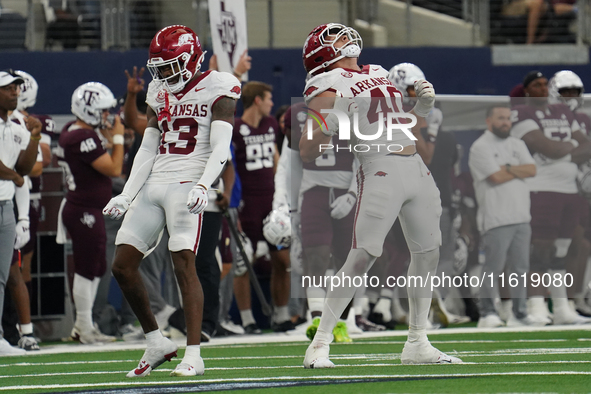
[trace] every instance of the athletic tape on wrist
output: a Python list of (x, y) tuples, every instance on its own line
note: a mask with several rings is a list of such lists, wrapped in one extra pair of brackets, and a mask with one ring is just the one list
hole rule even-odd
[(118, 135), (114, 135), (112, 139), (114, 145), (123, 145), (124, 143), (124, 136), (122, 135), (116, 134)]

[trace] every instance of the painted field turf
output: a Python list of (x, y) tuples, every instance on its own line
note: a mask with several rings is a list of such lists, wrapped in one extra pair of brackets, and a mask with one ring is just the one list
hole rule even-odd
[[(465, 365), (402, 366), (399, 359), (405, 337), (401, 336), (358, 338), (351, 344), (331, 345), (332, 360), (338, 367), (324, 370), (305, 370), (302, 365), (303, 355), (308, 343), (289, 336), (274, 337), (275, 343), (212, 344), (202, 347), (202, 353), (206, 367), (206, 375), (194, 378), (173, 378), (168, 375), (181, 358), (164, 364), (146, 378), (128, 379), (124, 375), (136, 366), (143, 352), (143, 343), (132, 344), (121, 342), (106, 346), (59, 345), (51, 344), (44, 347), (40, 354), (30, 354), (20, 357), (0, 357), (0, 393), (90, 392), (113, 393), (152, 393), (219, 392), (238, 389), (242, 393), (309, 393), (315, 390), (324, 393), (486, 393), (509, 392), (591, 392), (591, 326), (589, 330), (513, 332), (479, 332), (473, 329), (463, 329), (461, 333), (451, 334), (443, 330), (428, 335), (432, 343), (441, 350), (462, 358)], [(266, 338), (258, 336), (258, 342)]]

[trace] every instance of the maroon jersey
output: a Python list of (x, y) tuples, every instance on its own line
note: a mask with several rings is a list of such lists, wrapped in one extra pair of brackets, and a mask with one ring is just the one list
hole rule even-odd
[(279, 127), (275, 118), (271, 117), (266, 117), (261, 120), (259, 127), (254, 128), (245, 123), (242, 119), (236, 117), (235, 121), (232, 138), (235, 149), (235, 165), (242, 184), (242, 194), (253, 196), (265, 195), (274, 193), (274, 156), (276, 149), (276, 131)]
[(79, 206), (103, 209), (111, 197), (111, 179), (95, 170), (91, 164), (95, 160), (106, 153), (100, 138), (95, 130), (81, 128), (71, 123), (65, 126), (60, 135), (57, 153), (59, 165), (63, 167), (66, 175), (67, 193), (66, 198), (68, 202)]
[[(321, 171), (346, 171), (351, 172), (354, 155), (350, 151), (349, 142), (345, 140), (340, 140), (336, 134), (329, 144), (334, 145), (334, 148), (325, 150), (322, 155), (315, 159), (314, 162), (303, 163), (304, 170)], [(285, 127), (291, 128), (292, 148), (299, 151), (299, 143), (308, 115), (306, 104), (302, 102), (290, 106), (286, 112), (285, 117)]]
[[(511, 114), (512, 126), (511, 135), (520, 139), (531, 131), (540, 130), (546, 138), (556, 141), (570, 141), (574, 132), (580, 131), (580, 127), (569, 107), (563, 104), (552, 104), (544, 108), (523, 105), (513, 106)], [(576, 179), (577, 165), (571, 161), (570, 154), (558, 159), (552, 159), (533, 150), (531, 146), (528, 146), (536, 162), (537, 172), (535, 177), (525, 179), (532, 193), (542, 191), (562, 193), (577, 193)]]
[(587, 114), (580, 112), (575, 112), (575, 118), (578, 122), (580, 127), (581, 127), (581, 132), (588, 137), (591, 137), (591, 119)]
[[(41, 131), (43, 140), (42, 142), (47, 142), (51, 147), (51, 139), (55, 134), (55, 123), (52, 118), (48, 115), (33, 115), (41, 121), (42, 127)], [(41, 190), (41, 177), (31, 177), (32, 186), (31, 193), (39, 193)], [(48, 141), (45, 136), (49, 137)]]

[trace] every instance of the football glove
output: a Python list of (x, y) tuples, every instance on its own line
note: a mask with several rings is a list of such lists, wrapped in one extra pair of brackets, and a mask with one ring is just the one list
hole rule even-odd
[(331, 213), (331, 217), (338, 220), (343, 218), (347, 216), (355, 205), (356, 201), (356, 197), (349, 193), (347, 193), (335, 199), (330, 206), (332, 208)]
[(202, 185), (198, 184), (192, 188), (188, 195), (187, 206), (190, 213), (195, 214), (199, 214), (204, 211), (208, 203), (208, 194), (207, 189)]
[(117, 220), (119, 220), (126, 212), (128, 210), (131, 203), (131, 199), (128, 195), (124, 194), (120, 194), (120, 195), (113, 197), (108, 203), (103, 210), (103, 215), (111, 218)]
[(291, 242), (291, 224), (289, 212), (273, 210), (264, 220), (263, 225), (263, 234), (265, 238), (270, 244), (286, 248), (290, 246)]
[(435, 91), (431, 83), (423, 79), (420, 79), (414, 82), (415, 91), (417, 96), (417, 102), (413, 108), (416, 115), (423, 117), (427, 117), (433, 108), (435, 103)]
[(20, 249), (25, 246), (30, 239), (29, 220), (21, 219), (16, 225), (16, 233), (14, 249), (16, 250)]

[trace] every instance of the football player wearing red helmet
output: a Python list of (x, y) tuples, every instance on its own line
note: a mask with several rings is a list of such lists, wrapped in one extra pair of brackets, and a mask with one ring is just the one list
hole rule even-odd
[(149, 50), (149, 58), (147, 67), (151, 74), (153, 79), (164, 83), (171, 93), (176, 93), (182, 90), (187, 83), (200, 72), (200, 68), (206, 52), (202, 50), (200, 42), (196, 34), (189, 28), (179, 25), (173, 25), (165, 28), (158, 32), (152, 41)]
[(215, 71), (199, 72), (203, 54), (198, 37), (190, 28), (178, 24), (161, 29), (152, 40), (147, 66), (154, 78), (147, 90), (147, 109), (148, 126), (145, 130), (141, 146), (135, 158), (129, 178), (121, 194), (113, 198), (104, 208), (103, 214), (119, 220), (126, 213), (115, 242), (117, 246), (112, 271), (141, 325), (147, 339), (147, 348), (138, 366), (126, 375), (131, 378), (147, 376), (153, 369), (177, 355), (177, 346), (162, 335), (151, 310), (146, 288), (138, 271), (142, 258), (155, 243), (161, 231), (166, 224), (170, 237), (168, 244), (182, 296), (187, 332), (187, 347), (183, 360), (170, 375), (175, 376), (194, 376), (204, 374), (204, 365), (200, 353), (201, 324), (203, 311), (203, 292), (195, 269), (195, 257), (202, 229), (202, 214), (208, 203), (208, 192), (222, 170), (227, 159), (231, 141), (236, 99), (240, 98), (240, 82), (232, 75)]
[[(370, 150), (353, 148), (360, 165), (357, 175), (357, 200), (351, 249), (343, 266), (335, 277), (350, 278), (363, 277), (382, 253), (384, 240), (398, 215), (411, 253), (408, 275), (425, 281), (436, 274), (441, 238), (439, 223), (441, 208), (439, 193), (432, 176), (416, 150), (415, 141), (408, 136), (406, 129), (390, 133), (379, 132), (381, 128), (378, 114), (370, 111), (381, 108), (382, 116), (385, 111), (397, 113), (402, 111), (402, 95), (388, 79), (388, 71), (378, 65), (359, 66), (357, 59), (361, 53), (362, 41), (355, 29), (338, 24), (327, 24), (315, 28), (305, 41), (303, 55), (304, 67), (311, 76), (304, 89), (304, 97), (311, 112), (335, 109), (357, 122), (356, 136), (350, 140), (351, 147), (366, 142)], [(402, 364), (461, 363), (460, 359), (444, 354), (431, 345), (426, 335), (427, 320), (431, 301), (431, 287), (409, 283), (409, 335), (401, 356)], [(333, 330), (339, 317), (357, 290), (354, 279), (351, 284), (328, 289), (320, 323), (316, 334), (305, 355), (304, 364), (305, 368), (330, 368), (335, 366), (329, 359), (329, 345), (333, 339)], [(333, 111), (316, 127), (304, 134), (299, 144), (301, 157), (307, 163), (324, 153), (323, 149), (331, 146), (331, 138), (340, 131), (345, 133), (350, 130), (339, 130), (340, 117)], [(432, 85), (424, 79), (413, 81), (418, 101), (409, 114), (425, 118), (434, 107), (435, 93)], [(400, 148), (395, 152), (379, 146), (394, 143)]]

